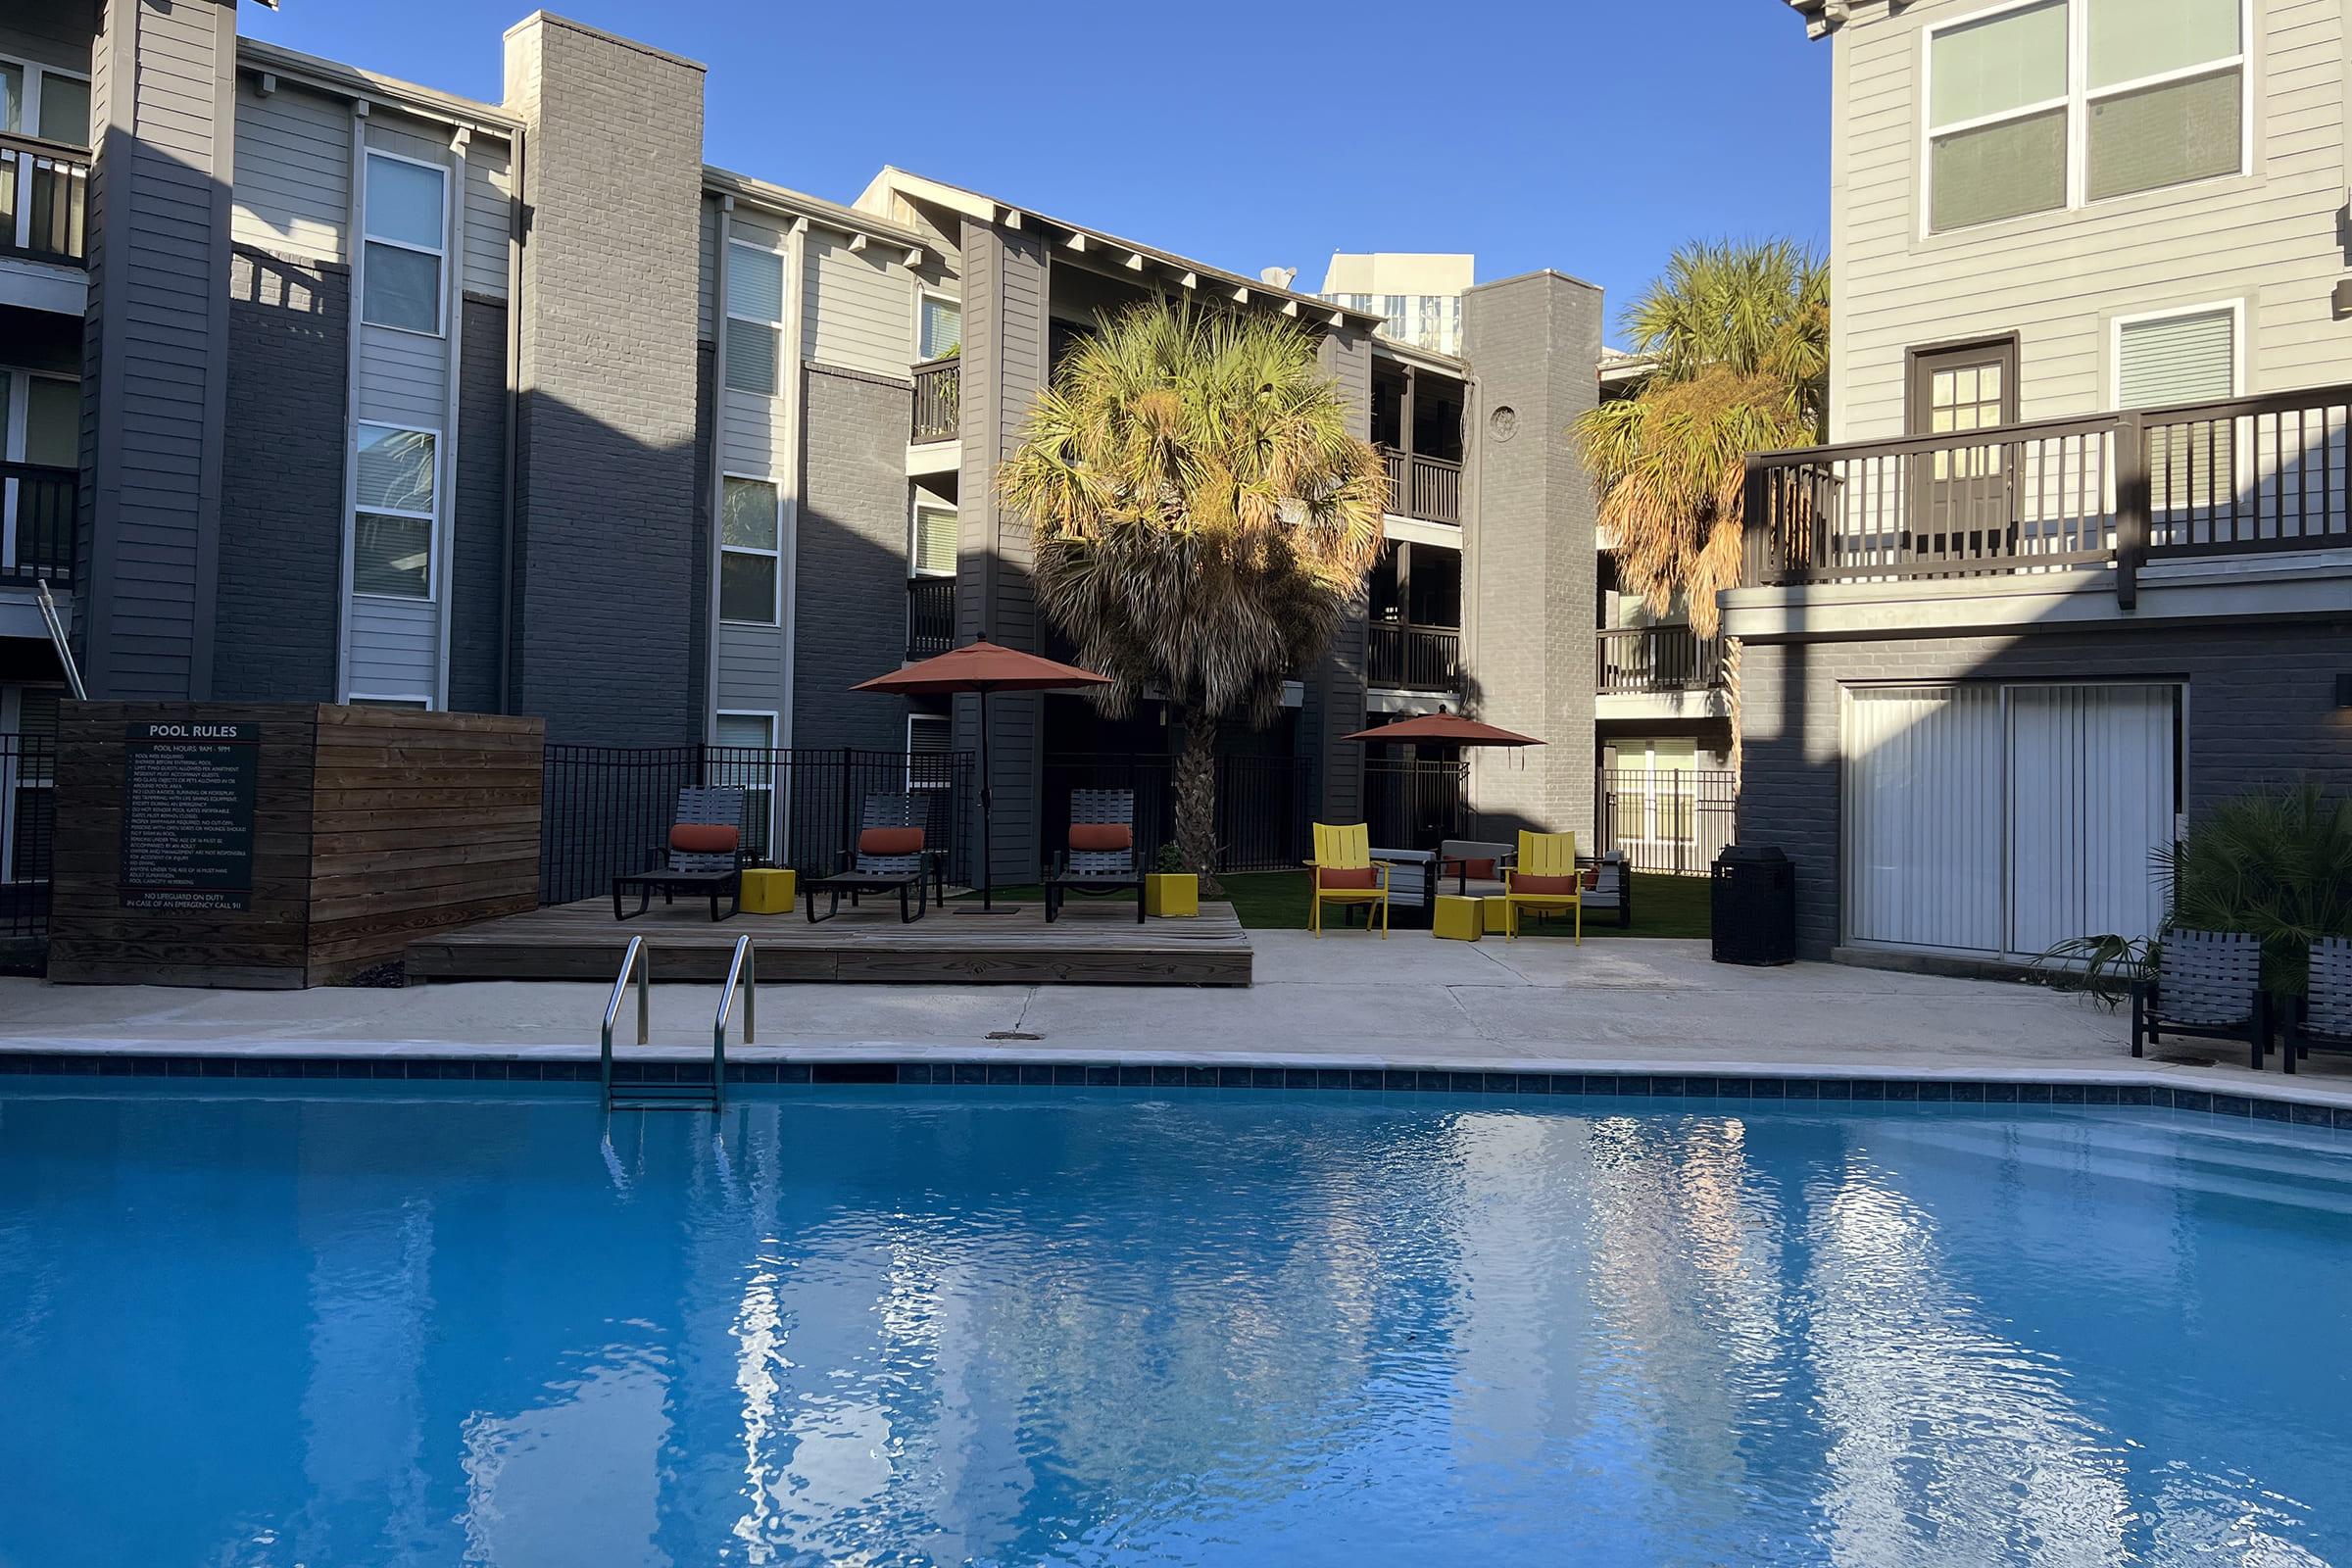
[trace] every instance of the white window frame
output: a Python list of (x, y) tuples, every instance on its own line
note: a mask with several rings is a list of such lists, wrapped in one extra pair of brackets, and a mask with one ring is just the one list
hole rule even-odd
[[(2085, 0), (2064, 0), (2068, 58), (2067, 95), (1939, 126), (1932, 122), (1933, 49), (1939, 34), (2038, 7), (2046, 0), (2007, 0), (1922, 28), (1916, 65), (1918, 236), (1923, 239), (1974, 232), (2009, 222), (2018, 222), (2227, 179), (2247, 177), (2253, 167), (2254, 63), (2254, 0), (2239, 0), (2239, 48), (2237, 54), (2094, 89), (2088, 85), (2088, 8)], [(2097, 102), (2155, 86), (2232, 70), (2241, 75), (2239, 163), (2234, 171), (2091, 201), (2087, 194), (2087, 127), (2090, 107)], [(1939, 229), (1934, 226), (1933, 147), (1937, 137), (2045, 114), (2054, 109), (2065, 110), (2066, 200), (2061, 206)]]
[(742, 322), (765, 332), (772, 332), (775, 346), (774, 365), (774, 385), (764, 393), (736, 387), (727, 381), (727, 366), (722, 346), (716, 374), (721, 392), (781, 400), (786, 394), (786, 321), (792, 301), (792, 250), (742, 237), (730, 231), (725, 243), (729, 253), (738, 248), (774, 259), (779, 263), (779, 315), (772, 319), (746, 314), (738, 306), (733, 289), (727, 287), (728, 255), (721, 255), (718, 285), (725, 302), (724, 318), (731, 331), (732, 323)]
[(343, 699), (346, 705), (374, 706), (405, 710), (433, 710), (434, 703), (430, 694), (403, 693), (352, 692)]
[(960, 324), (961, 300), (958, 294), (927, 284), (918, 284), (915, 294), (911, 326), (911, 340), (914, 353), (911, 364), (930, 364), (934, 357), (926, 357), (921, 352), (924, 303), (930, 299), (955, 306), (958, 312), (959, 323), (957, 346), (959, 350), (961, 337)]
[[(23, 750), (0, 757), (0, 883), (15, 881), (14, 855), (20, 791), (55, 789), (56, 753), (51, 753), (46, 776), (28, 776), (23, 769)], [(0, 736), (22, 736), (22, 696), (28, 686), (24, 683), (0, 685)], [(71, 694), (62, 687), (58, 688), (62, 697)]]
[[(765, 794), (768, 821), (763, 839), (769, 864), (780, 865), (788, 862), (777, 858), (781, 847), (778, 836), (781, 800), (789, 784), (790, 769), (771, 766), (765, 789), (723, 778), (715, 780), (719, 787), (742, 787), (750, 794)], [(710, 730), (710, 744), (714, 747), (732, 744), (718, 740), (720, 718), (762, 718), (766, 727), (766, 749), (772, 754), (783, 749), (779, 742), (782, 715), (779, 710), (713, 708)], [(712, 764), (715, 769), (723, 771), (734, 765), (722, 760)]]
[[(26, 455), (31, 383), (37, 380), (61, 382), (78, 389), (79, 378), (22, 368), (0, 366), (0, 380), (6, 380), (4, 423), (0, 423), (0, 462), (22, 464), (29, 462)], [(0, 567), (17, 564), (20, 487), (13, 477), (0, 486)]]
[(2244, 397), (2246, 384), (2246, 301), (2241, 297), (2116, 315), (2110, 318), (2108, 331), (2109, 384), (2109, 409), (2123, 410), (2121, 395), (2123, 328), (2151, 321), (2228, 312), (2231, 318), (2231, 398)]
[[(346, 519), (345, 552), (353, 598), (412, 606), (439, 604), (444, 551), (441, 523), (443, 432), (436, 427), (404, 424), (374, 419), (364, 419), (354, 422), (349, 461), (352, 472), (351, 501)], [(433, 506), (428, 512), (368, 505), (358, 495), (357, 457), (360, 431), (371, 428), (403, 433), (422, 433), (433, 437)], [(356, 573), (357, 518), (362, 513), (428, 522), (428, 556), (425, 593), (418, 596), (383, 594), (359, 588)], [(392, 700), (410, 700), (405, 694), (380, 694)]]
[(956, 577), (957, 572), (954, 567), (946, 570), (926, 569), (920, 565), (921, 515), (924, 511), (943, 512), (959, 523), (959, 506), (945, 501), (930, 492), (917, 488), (912, 490), (908, 514), (907, 551), (907, 573), (910, 578), (944, 579)]
[[(771, 476), (737, 470), (721, 469), (718, 514), (714, 523), (715, 541), (718, 547), (717, 579), (712, 585), (717, 612), (715, 618), (722, 625), (777, 628), (782, 625), (784, 587), (784, 492), (782, 482)], [(767, 485), (775, 497), (776, 544), (773, 549), (763, 550), (726, 544), (724, 537), (725, 488), (729, 479)], [(723, 614), (724, 598), (723, 579), (724, 560), (728, 554), (766, 557), (777, 562), (770, 617), (765, 621), (734, 619)], [(725, 710), (746, 715), (756, 710)]]
[[(89, 74), (0, 52), (0, 65), (18, 67), (24, 94), (21, 112), (22, 122), (18, 130), (6, 133), (42, 141), (34, 128), (39, 124), (43, 79), (55, 75), (81, 82), (85, 87), (92, 85)], [(86, 151), (92, 144), (86, 140), (80, 146)], [(70, 142), (55, 145), (74, 145)]]
[[(951, 788), (951, 781), (919, 782), (915, 779), (912, 760), (917, 754), (912, 742), (917, 723), (938, 724), (946, 727), (948, 744), (943, 753), (952, 756), (954, 749), (954, 715), (911, 711), (906, 715), (906, 784), (909, 792)], [(920, 755), (939, 755), (927, 752)]]
[[(363, 192), (358, 282), (360, 290), (358, 318), (365, 326), (432, 338), (446, 338), (450, 277), (448, 253), (453, 176), (449, 165), (366, 145), (362, 158)], [(365, 253), (369, 243), (434, 256), (439, 267), (435, 292), (435, 328), (429, 331), (368, 319), (365, 286)], [(438, 248), (424, 247), (409, 241), (381, 236), (372, 231), (371, 161), (380, 158), (435, 172), (440, 176), (442, 201), (439, 230), (441, 243)]]

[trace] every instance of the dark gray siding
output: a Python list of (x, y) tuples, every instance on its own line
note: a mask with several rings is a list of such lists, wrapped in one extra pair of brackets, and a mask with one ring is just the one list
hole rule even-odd
[(340, 265), (281, 257), (239, 245), (231, 264), (227, 398), (239, 415), (225, 423), (213, 695), (222, 701), (332, 702), (336, 696), (343, 504), (343, 412), (348, 370), (350, 276)]
[(905, 434), (910, 390), (908, 382), (810, 365), (805, 372), (806, 459), (804, 500), (798, 521), (794, 740), (796, 746), (904, 749), (906, 704), (903, 699), (848, 694), (851, 685), (899, 666), (904, 657), (908, 496)]
[[(1302, 704), (1300, 744), (1303, 754), (1316, 759), (1321, 818), (1332, 822), (1350, 823), (1364, 819), (1364, 746), (1343, 738), (1366, 726), (1367, 668), (1366, 620), (1361, 597), (1340, 625), (1331, 645), (1310, 673), (1308, 699)], [(1322, 362), (1351, 405), (1350, 430), (1361, 439), (1370, 437), (1372, 346), (1368, 334), (1343, 326), (1323, 339)]]
[(552, 740), (648, 744), (692, 742), (703, 730), (692, 697), (703, 649), (693, 641), (690, 603), (705, 581), (694, 548), (697, 243), (702, 173), (703, 108), (701, 68), (537, 13), (508, 35), (508, 98), (528, 126), (524, 196), (532, 219), (521, 280), (530, 308), (521, 332), (518, 502), (511, 652), (514, 710), (546, 717)]
[(2177, 679), (2187, 683), (2185, 803), (2191, 814), (2216, 801), (2308, 774), (2339, 793), (2352, 789), (2352, 716), (2332, 705), (2334, 672), (2352, 668), (2352, 619), (2337, 623), (2219, 628), (2138, 627), (2099, 633), (1799, 644), (1745, 644), (1741, 661), (1742, 779), (1739, 807), (1740, 842), (1782, 847), (1797, 862), (1799, 952), (1825, 957), (1839, 939), (1840, 684), (1885, 681)]
[(93, 697), (174, 701), (206, 696), (210, 689), (227, 354), (229, 182), (233, 162), (234, 9), (210, 2), (164, 7), (140, 0), (103, 0), (92, 55), (93, 167), (89, 210), (91, 295), (85, 329), (85, 469), (90, 472), (84, 666)]
[(499, 654), (504, 573), (504, 515), (508, 407), (507, 358), (509, 316), (505, 304), (468, 297), (465, 300), (459, 396), (460, 439), (453, 526), (449, 706), (454, 711), (501, 711)]

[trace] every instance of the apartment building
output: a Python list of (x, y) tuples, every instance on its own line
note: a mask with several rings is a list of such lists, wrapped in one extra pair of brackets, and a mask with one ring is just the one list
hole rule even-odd
[(2299, 774), (2352, 788), (2352, 550), (2345, 486), (2352, 353), (2352, 263), (2342, 222), (2351, 169), (2345, 8), (2336, 0), (1790, 0), (1833, 55), (1831, 447), (1750, 460), (1746, 586), (1723, 597), (1726, 630), (1741, 638), (1742, 841), (1783, 844), (1798, 861), (1803, 951), (2015, 961), (2081, 934), (2148, 935), (2164, 908), (2147, 858), (2213, 802)]
[(1354, 309), (1374, 313), (1383, 318), (1377, 331), (1387, 339), (1451, 357), (1462, 352), (1463, 300), (1475, 281), (1475, 256), (1464, 253), (1333, 253), (1318, 297)]
[[(1554, 742), (1526, 764), (1469, 763), (1475, 801), (1497, 819), (1585, 827), (1592, 820), (1595, 564), (1590, 489), (1557, 434), (1595, 395), (1600, 291), (1550, 271), (1469, 290), (1458, 356), (1382, 339), (1381, 318), (890, 166), (846, 203), (704, 163), (703, 65), (541, 12), (507, 30), (503, 100), (481, 103), (237, 36), (234, 5), (34, 0), (0, 24), (0, 410), (6, 411), (7, 533), (0, 541), (0, 736), (19, 737), (5, 783), (13, 842), (41, 810), (32, 744), (52, 721), (63, 676), (33, 599), (49, 586), (93, 697), (347, 702), (539, 714), (562, 743), (977, 751), (976, 707), (846, 695), (851, 683), (982, 631), (1014, 647), (1052, 648), (1028, 587), (1026, 527), (996, 505), (992, 478), (1032, 394), (1102, 313), (1154, 295), (1280, 315), (1311, 332), (1391, 463), (1391, 543), (1366, 606), (1316, 668), (1299, 672), (1276, 731), (1227, 738), (1237, 753), (1291, 760), (1307, 808), (1333, 817), (1386, 810), (1406, 833), (1419, 796), (1343, 736), (1383, 714), (1461, 704)], [(1158, 710), (1113, 726), (1081, 700), (1044, 697), (992, 702), (997, 881), (1028, 880), (1050, 834), (1052, 760), (1070, 754), (1165, 754), (1173, 737)]]

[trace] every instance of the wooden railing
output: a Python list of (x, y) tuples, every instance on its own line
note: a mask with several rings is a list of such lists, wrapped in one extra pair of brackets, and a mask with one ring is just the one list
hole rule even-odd
[(1409, 454), (1386, 447), (1382, 449), (1390, 485), (1392, 514), (1418, 519), (1459, 525), (1462, 464), (1418, 454)]
[(1367, 627), (1367, 678), (1370, 685), (1410, 690), (1456, 691), (1460, 689), (1460, 634), (1458, 629), (1376, 622)]
[(75, 576), (77, 473), (73, 468), (0, 462), (0, 584), (46, 580), (60, 588), (72, 587)]
[(0, 132), (0, 254), (70, 265), (83, 265), (86, 258), (86, 205), (90, 157), (84, 149)]
[(910, 659), (926, 658), (950, 651), (956, 644), (956, 578), (949, 576), (914, 576), (907, 580), (907, 617), (906, 656)]
[(1633, 628), (1605, 629), (1597, 633), (1596, 691), (1604, 695), (1706, 690), (1723, 684), (1723, 645), (1720, 638), (1699, 639), (1688, 625), (1658, 625)]
[(912, 368), (913, 390), (910, 439), (925, 442), (956, 438), (959, 428), (959, 358), (953, 357), (918, 364)]
[(2270, 552), (2352, 544), (2352, 506), (2347, 506), (2347, 440), (2352, 431), (2352, 387), (2339, 386), (2221, 401), (1759, 455), (1747, 465), (1742, 583), (1772, 585), (1963, 577), (2111, 567), (2125, 604), (2135, 599), (2138, 568), (2147, 562), (2195, 556)]

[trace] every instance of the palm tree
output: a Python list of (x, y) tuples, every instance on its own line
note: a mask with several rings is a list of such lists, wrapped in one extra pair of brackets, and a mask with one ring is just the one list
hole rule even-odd
[[(1611, 533), (1620, 582), (1662, 615), (1681, 598), (1696, 636), (1713, 637), (1721, 627), (1716, 593), (1737, 585), (1741, 564), (1745, 458), (1750, 453), (1817, 444), (1826, 435), (1829, 287), (1826, 264), (1793, 241), (1701, 241), (1683, 245), (1623, 318), (1634, 352), (1654, 361), (1654, 369), (1637, 396), (1599, 405), (1579, 416), (1569, 432), (1596, 485), (1599, 526)], [(1739, 768), (1739, 649), (1733, 642), (1725, 652), (1727, 694), (1733, 708), (1734, 770)]]
[(1267, 317), (1203, 313), (1158, 301), (1141, 304), (1104, 322), (1069, 354), (1029, 413), (1018, 448), (999, 468), (999, 495), (1033, 526), (1035, 590), (1046, 614), (1077, 643), (1080, 661), (1113, 679), (1096, 698), (1116, 717), (1149, 689), (1162, 693), (1183, 716), (1183, 747), (1173, 766), (1177, 848), (1187, 865), (1214, 891), (1215, 743), (1218, 721), (1238, 713), (1262, 726), (1278, 716), (1282, 682), (1321, 654), (1363, 585), (1380, 549), (1388, 481), (1378, 453), (1350, 431), (1350, 409), (1320, 364), (1314, 340), (1291, 322)]

